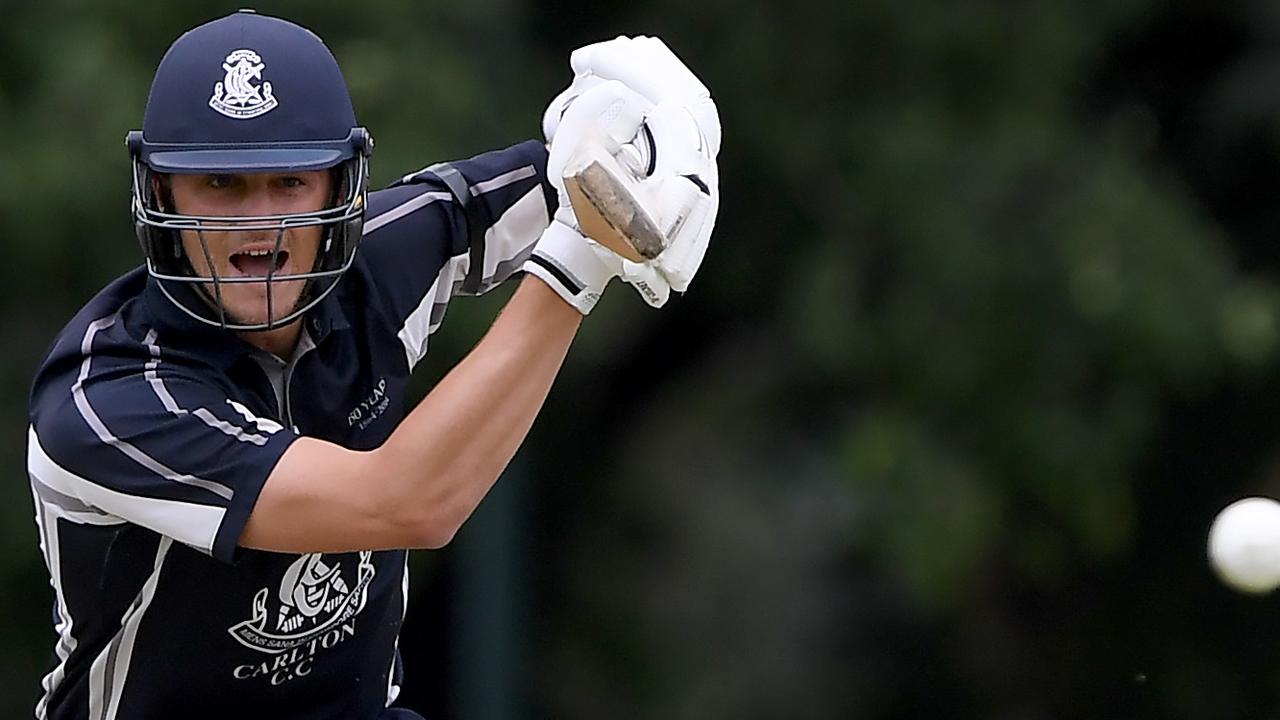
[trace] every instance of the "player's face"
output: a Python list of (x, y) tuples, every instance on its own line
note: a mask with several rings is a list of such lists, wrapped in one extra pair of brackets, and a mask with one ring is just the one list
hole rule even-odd
[[(331, 196), (332, 176), (328, 171), (304, 171), (285, 173), (195, 175), (170, 175), (170, 185), (177, 212), (186, 215), (223, 216), (265, 216), (317, 211), (325, 207)], [(321, 226), (291, 228), (281, 233), (276, 230), (241, 230), (231, 223), (224, 229), (183, 230), (181, 234), (184, 249), (196, 274), (205, 277), (233, 278), (266, 276), (273, 267), (273, 252), (279, 239), (279, 252), (275, 255), (274, 276), (306, 273), (313, 269), (323, 233)], [(249, 324), (266, 322), (269, 318), (266, 281), (220, 283), (221, 305), (234, 322)], [(270, 313), (278, 318), (292, 311), (305, 288), (306, 280), (281, 281), (272, 277)], [(204, 287), (211, 298), (217, 298), (214, 286), (209, 284)]]

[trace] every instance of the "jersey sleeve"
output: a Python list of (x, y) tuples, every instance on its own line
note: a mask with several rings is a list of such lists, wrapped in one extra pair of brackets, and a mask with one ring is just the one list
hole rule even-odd
[(28, 470), (35, 497), (57, 516), (76, 523), (107, 525), (127, 522), (148, 528), (228, 563), (234, 560), (239, 539), (258, 495), (278, 461), (297, 436), (272, 420), (259, 418), (211, 384), (167, 371), (161, 363), (130, 367), (99, 359), (100, 369), (87, 359), (84, 372), (68, 387), (42, 389), (45, 396), (33, 414), (28, 436)]
[(428, 336), (437, 328), (452, 296), (482, 294), (517, 273), (548, 223), (556, 205), (556, 192), (546, 179), (547, 150), (541, 142), (531, 141), (464, 160), (437, 164), (407, 175), (386, 189), (371, 194), (360, 254), (403, 344), (410, 370), (425, 353)]

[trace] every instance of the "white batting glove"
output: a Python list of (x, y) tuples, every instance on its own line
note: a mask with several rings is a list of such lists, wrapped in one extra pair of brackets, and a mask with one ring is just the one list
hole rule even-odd
[(656, 270), (646, 264), (630, 263), (606, 250), (581, 234), (562, 178), (565, 165), (579, 144), (598, 134), (605, 134), (621, 143), (634, 138), (652, 104), (618, 82), (600, 81), (578, 96), (557, 123), (557, 130), (551, 143), (547, 171), (549, 181), (556, 187), (559, 203), (552, 222), (544, 232), (522, 269), (543, 280), (567, 302), (585, 315), (594, 307), (608, 282), (619, 275), (633, 285), (649, 303), (659, 307), (668, 297), (669, 289)]
[[(654, 260), (642, 264), (630, 263), (601, 248), (610, 264), (626, 263), (617, 269), (651, 305), (661, 306), (670, 288), (684, 293), (697, 271), (706, 253), (718, 211), (719, 189), (716, 162), (722, 135), (718, 112), (707, 88), (659, 38), (641, 36), (630, 38), (625, 36), (576, 49), (569, 60), (575, 76), (571, 85), (551, 102), (543, 116), (543, 131), (549, 142), (553, 141), (566, 111), (586, 92), (604, 82), (616, 80), (656, 105), (645, 120), (655, 151), (654, 170), (643, 182), (640, 201), (668, 235), (668, 248)], [(651, 268), (662, 282), (653, 278), (639, 267)]]
[[(563, 187), (562, 168), (578, 142), (556, 142), (574, 104), (604, 83), (615, 80), (656, 105), (646, 116), (645, 125), (653, 142), (653, 167), (636, 197), (668, 236), (667, 250), (647, 263), (633, 263), (590, 241), (590, 247), (611, 272), (632, 285), (645, 301), (657, 308), (665, 304), (672, 289), (685, 293), (705, 256), (719, 208), (719, 174), (715, 163), (722, 137), (718, 111), (704, 83), (657, 37), (620, 37), (576, 49), (570, 57), (574, 81), (548, 105), (543, 114), (543, 134), (553, 148), (547, 174), (557, 188), (562, 205), (556, 216), (568, 225), (572, 216)], [(627, 137), (628, 125), (611, 134), (618, 144), (631, 141), (639, 132)]]

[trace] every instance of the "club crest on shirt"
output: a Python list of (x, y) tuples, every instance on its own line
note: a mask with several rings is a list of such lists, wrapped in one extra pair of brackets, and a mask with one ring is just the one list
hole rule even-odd
[(274, 97), (271, 82), (263, 82), (255, 86), (252, 81), (261, 81), (265, 64), (254, 50), (238, 49), (229, 54), (222, 65), (225, 75), (223, 81), (216, 83), (209, 104), (212, 109), (232, 119), (247, 119), (263, 115), (276, 107), (279, 101)]
[(360, 560), (355, 578), (343, 578), (341, 563), (328, 564), (321, 553), (303, 554), (287, 568), (277, 588), (264, 587), (254, 596), (251, 618), (227, 629), (242, 645), (262, 652), (276, 654), (306, 645), (336, 630), (360, 613), (366, 603), (368, 586), (375, 574), (370, 551), (359, 552)]

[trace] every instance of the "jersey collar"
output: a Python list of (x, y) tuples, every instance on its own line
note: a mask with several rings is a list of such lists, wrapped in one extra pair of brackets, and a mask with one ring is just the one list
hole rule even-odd
[[(148, 277), (143, 297), (146, 308), (157, 329), (165, 338), (165, 344), (173, 346), (176, 337), (183, 346), (183, 350), (199, 356), (222, 370), (228, 369), (238, 360), (259, 350), (234, 332), (205, 324), (191, 317), (173, 303), (164, 293), (155, 278)], [(351, 327), (339, 302), (340, 293), (335, 289), (301, 319), (315, 344), (319, 346), (331, 332)], [(170, 291), (176, 294), (197, 292), (193, 287), (183, 285)]]

